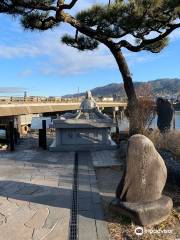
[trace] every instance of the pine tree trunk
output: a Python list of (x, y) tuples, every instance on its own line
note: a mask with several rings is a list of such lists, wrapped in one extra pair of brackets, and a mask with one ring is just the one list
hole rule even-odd
[(121, 51), (122, 50), (120, 50), (114, 46), (108, 46), (110, 49), (112, 53), (115, 58), (122, 76), (124, 84), (124, 88), (128, 99), (128, 104), (129, 122), (129, 132), (130, 136), (134, 134), (140, 133), (141, 128), (137, 119), (138, 109), (138, 100), (136, 95), (134, 86), (130, 72), (126, 61)]

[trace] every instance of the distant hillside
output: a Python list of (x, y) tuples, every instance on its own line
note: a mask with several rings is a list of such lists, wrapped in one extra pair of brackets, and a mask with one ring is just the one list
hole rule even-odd
[(174, 78), (176, 79), (160, 79), (153, 81), (148, 82), (151, 84), (153, 91), (156, 94), (162, 92), (166, 94), (173, 94), (171, 95), (175, 94), (180, 93), (180, 79), (178, 78)]
[[(171, 79), (167, 78), (168, 79), (159, 79), (151, 81), (145, 82), (134, 82), (135, 88), (137, 88), (147, 84), (149, 84), (152, 86), (152, 90), (155, 95), (160, 94), (167, 95), (172, 95), (180, 93), (180, 79), (178, 78)], [(125, 97), (125, 93), (124, 88), (122, 83), (120, 84), (116, 83), (112, 83), (105, 86), (95, 88), (91, 90), (93, 96), (97, 97), (100, 96), (113, 96), (113, 94), (115, 94), (121, 97)], [(65, 97), (79, 97), (84, 95), (86, 93), (82, 93), (78, 94), (74, 94), (62, 96)]]

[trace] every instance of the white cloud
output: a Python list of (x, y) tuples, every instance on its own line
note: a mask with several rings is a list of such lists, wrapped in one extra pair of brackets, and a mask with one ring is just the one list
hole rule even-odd
[(50, 61), (46, 67), (43, 66), (42, 71), (45, 74), (60, 74), (64, 75), (69, 74), (67, 75), (79, 74), (90, 70), (99, 69), (111, 68), (115, 66), (115, 61), (111, 55), (105, 48), (105, 47), (101, 45), (98, 50), (92, 51), (81, 52), (65, 45), (59, 44), (58, 45), (54, 44), (54, 49), (53, 49), (51, 44), (50, 46), (45, 48), (46, 50), (46, 54), (49, 54), (49, 59)]
[[(33, 71), (30, 69), (23, 69), (19, 75), (23, 77), (27, 77), (31, 75), (35, 71), (41, 74), (46, 75), (68, 75), (79, 74), (90, 71), (95, 70), (102, 69), (110, 69), (117, 68), (117, 65), (112, 55), (109, 51), (104, 45), (100, 45), (98, 50), (82, 52), (67, 46), (60, 43), (60, 37), (65, 33), (71, 33), (75, 31), (73, 28), (66, 25), (62, 25), (61, 27), (54, 30), (35, 34), (33, 32), (31, 39), (28, 32), (28, 38), (26, 38), (26, 31), (24, 34), (23, 30), (18, 29), (18, 31), (21, 31), (22, 38), (21, 42), (15, 42), (14, 40), (13, 46), (10, 40), (11, 36), (10, 34), (8, 38), (8, 42), (0, 43), (0, 58), (10, 59), (25, 58), (33, 58)], [(152, 57), (148, 57), (148, 53), (143, 53), (140, 55), (126, 51), (125, 52), (125, 56), (131, 66), (138, 63), (140, 64), (146, 61), (151, 61)], [(177, 40), (180, 36), (180, 30), (175, 30), (170, 36), (172, 40)], [(87, 4), (88, 7), (89, 2), (84, 1), (80, 1), (82, 5)], [(132, 42), (133, 38), (127, 35), (127, 40)]]
[(28, 77), (32, 75), (33, 72), (31, 71), (33, 70), (27, 69), (24, 70), (19, 73), (19, 76), (25, 78), (23, 77)]
[(37, 47), (31, 45), (17, 46), (12, 46), (0, 45), (0, 58), (8, 58), (8, 59), (20, 57), (34, 57), (42, 54), (41, 50)]
[(170, 34), (170, 39), (173, 41), (180, 39), (180, 29), (179, 28), (175, 30)]
[[(24, 57), (28, 58), (29, 57), (34, 58), (37, 65), (36, 67), (36, 71), (44, 75), (70, 75), (81, 74), (89, 71), (101, 69), (107, 69), (118, 68), (114, 58), (110, 52), (107, 47), (101, 44), (97, 50), (81, 52), (76, 49), (69, 47), (65, 45), (60, 42), (60, 36), (67, 31), (63, 30), (59, 32), (57, 31), (50, 31), (42, 34), (32, 41), (27, 42), (26, 44), (22, 44), (22, 46), (12, 46), (0, 45), (0, 57), (3, 58), (15, 58), (15, 59)], [(138, 57), (137, 54), (126, 51), (124, 54), (126, 58), (127, 58), (131, 65), (138, 62), (147, 61), (142, 56)], [(24, 69), (18, 74), (22, 77), (29, 77), (34, 72), (30, 69)], [(39, 59), (40, 56), (44, 58)]]
[[(56, 31), (49, 31), (45, 33), (40, 34), (37, 38), (30, 41), (25, 44), (20, 45), (20, 44), (14, 46), (6, 44), (0, 44), (0, 58), (5, 59), (15, 59), (24, 57), (29, 58), (29, 57), (34, 58), (35, 62), (40, 61), (38, 65), (38, 70), (42, 73), (46, 75), (53, 74), (63, 74), (61, 75), (69, 74), (69, 75), (82, 73), (93, 69), (106, 68), (111, 68), (115, 66), (115, 62), (109, 51), (107, 50), (105, 46), (101, 45), (98, 50), (92, 51), (81, 52), (77, 50), (62, 44), (60, 41), (60, 37), (66, 31), (62, 29), (59, 33), (57, 29)], [(27, 71), (26, 69), (19, 73), (20, 76), (25, 77), (32, 75), (32, 70), (28, 69)], [(42, 57), (46, 57), (44, 61), (43, 58), (39, 60), (38, 57)]]
[(11, 94), (17, 93), (15, 94), (19, 93), (22, 93), (27, 89), (20, 87), (0, 87), (0, 94), (5, 93), (13, 93)]

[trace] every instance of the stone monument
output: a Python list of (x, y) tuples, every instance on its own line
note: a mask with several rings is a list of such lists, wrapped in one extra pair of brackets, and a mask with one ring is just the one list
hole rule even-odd
[(51, 151), (79, 151), (94, 150), (109, 149), (116, 148), (116, 144), (112, 140), (110, 134), (110, 128), (117, 126), (113, 122), (111, 118), (101, 112), (98, 107), (90, 91), (89, 90), (80, 105), (80, 109), (75, 114), (69, 113), (63, 114), (60, 118), (53, 121), (53, 126), (56, 130), (56, 136), (50, 148)]
[(156, 224), (166, 219), (170, 213), (173, 205), (172, 201), (169, 197), (162, 195), (162, 191), (165, 185), (167, 177), (167, 170), (164, 162), (162, 158), (156, 150), (153, 143), (146, 137), (142, 135), (138, 134), (133, 136), (129, 139), (128, 146), (127, 159), (125, 168), (124, 173), (118, 186), (116, 192), (116, 198), (110, 205), (111, 208), (131, 218), (136, 224), (144, 226)]
[(161, 133), (164, 133), (170, 130), (171, 126), (172, 118), (173, 118), (173, 114), (174, 110), (173, 109), (173, 105), (167, 100), (162, 98), (158, 98), (156, 102), (157, 108), (157, 114), (158, 116), (157, 121), (157, 125)]

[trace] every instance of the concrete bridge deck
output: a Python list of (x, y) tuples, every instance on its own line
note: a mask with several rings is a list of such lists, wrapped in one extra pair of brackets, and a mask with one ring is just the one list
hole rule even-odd
[[(72, 103), (26, 103), (0, 104), (0, 116), (12, 116), (40, 113), (60, 112), (67, 111), (75, 110), (79, 109), (80, 103), (81, 102), (76, 102)], [(125, 108), (127, 104), (126, 103), (118, 102), (97, 102), (98, 106), (101, 107), (108, 108), (112, 108), (116, 107)]]

